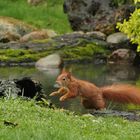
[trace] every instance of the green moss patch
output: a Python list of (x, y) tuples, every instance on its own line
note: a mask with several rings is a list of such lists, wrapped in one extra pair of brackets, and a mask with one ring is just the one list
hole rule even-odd
[(14, 63), (19, 62), (17, 63), (24, 62), (34, 62), (38, 60), (40, 58), (48, 55), (52, 52), (48, 51), (42, 52), (37, 53), (37, 52), (32, 50), (16, 49), (17, 50), (12, 49), (9, 49), (5, 50), (0, 50), (0, 61), (3, 62), (16, 62)]
[(70, 47), (66, 47), (63, 49), (62, 50), (61, 54), (64, 59), (64, 60), (68, 61), (69, 60), (80, 60), (78, 61), (83, 60), (87, 60), (92, 61), (94, 56), (94, 55), (98, 54), (107, 55), (108, 53), (108, 51), (104, 48), (102, 46), (98, 46), (93, 43), (89, 44), (84, 45), (86, 46), (77, 46), (72, 48)]

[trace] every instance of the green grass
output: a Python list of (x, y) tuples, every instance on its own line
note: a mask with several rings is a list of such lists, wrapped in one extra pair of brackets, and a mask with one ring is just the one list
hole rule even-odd
[[(135, 140), (139, 140), (140, 136), (140, 123), (138, 122), (130, 122), (126, 120), (120, 119), (122, 118), (110, 117), (103, 118), (101, 117), (96, 118), (93, 116), (80, 116), (61, 110), (55, 110), (47, 108), (39, 107), (41, 106), (36, 105), (34, 101), (27, 101), (19, 99), (15, 99), (15, 100), (12, 99), (8, 100), (4, 99), (0, 99), (0, 139), (3, 140), (40, 140), (75, 140), (73, 139), (80, 140)], [(9, 122), (12, 123), (8, 125), (4, 124), (4, 120), (5, 122)]]
[(71, 31), (69, 23), (67, 17), (68, 16), (63, 13), (63, 0), (45, 0), (46, 2), (38, 6), (32, 6), (28, 4), (27, 5), (27, 0), (4, 0), (0, 1), (0, 16), (7, 16), (16, 18), (26, 22), (39, 28), (46, 28), (55, 30), (58, 33), (64, 33), (69, 32)]

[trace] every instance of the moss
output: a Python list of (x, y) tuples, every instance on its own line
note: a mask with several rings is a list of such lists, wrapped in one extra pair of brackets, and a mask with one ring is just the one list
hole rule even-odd
[(8, 57), (16, 57), (21, 56), (29, 52), (30, 51), (24, 50), (17, 50), (9, 49), (7, 50), (3, 51), (5, 50), (0, 51), (0, 53), (4, 54)]
[(140, 106), (138, 105), (128, 104), (127, 106), (128, 110), (132, 110), (137, 111), (135, 110), (140, 110)]
[(7, 61), (12, 62), (32, 62), (36, 61), (40, 58), (48, 55), (51, 54), (51, 51), (42, 52), (38, 53), (36, 51), (30, 50), (18, 49), (16, 50), (12, 49), (9, 49), (5, 50), (0, 50), (0, 61), (3, 62), (9, 62)]
[(60, 54), (61, 54), (65, 61), (66, 60), (93, 60), (93, 56), (98, 53), (105, 55), (109, 52), (107, 51), (103, 48), (103, 47), (95, 45), (96, 44), (88, 44), (83, 47), (81, 46), (77, 46), (73, 48), (67, 47), (64, 48)]
[(0, 61), (7, 61), (8, 59), (8, 57), (4, 55), (0, 55)]
[(47, 43), (51, 41), (50, 37), (49, 39), (45, 39), (33, 40), (30, 42), (35, 43)]

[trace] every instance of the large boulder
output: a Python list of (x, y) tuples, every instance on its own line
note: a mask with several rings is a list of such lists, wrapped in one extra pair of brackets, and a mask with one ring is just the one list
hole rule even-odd
[(20, 36), (22, 36), (32, 31), (36, 30), (36, 28), (21, 21), (10, 17), (0, 17), (0, 42), (4, 42), (13, 41), (19, 40)]
[(61, 57), (57, 54), (52, 54), (46, 57), (42, 58), (36, 62), (35, 67), (36, 65), (37, 69), (42, 70), (52, 69), (59, 68), (62, 64), (63, 63)]
[[(64, 3), (64, 12), (67, 13), (68, 17), (69, 20), (73, 30), (78, 31), (80, 30), (85, 31), (100, 31), (106, 34), (109, 34), (115, 32), (115, 26), (118, 21), (122, 22), (125, 17), (127, 20), (130, 14), (130, 13), (134, 11), (134, 7), (129, 4), (127, 5), (125, 5), (125, 1), (119, 6), (120, 5), (116, 3), (120, 1), (106, 0), (65, 0)], [(129, 3), (130, 0), (126, 1)]]

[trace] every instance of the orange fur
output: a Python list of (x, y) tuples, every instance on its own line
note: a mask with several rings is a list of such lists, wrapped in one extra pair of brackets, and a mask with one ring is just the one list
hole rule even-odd
[(70, 98), (75, 98), (73, 97), (79, 96), (81, 97), (81, 101), (85, 108), (104, 109), (106, 106), (106, 100), (111, 100), (116, 102), (127, 103), (139, 104), (140, 106), (140, 89), (134, 86), (130, 85), (114, 85), (102, 87), (100, 88), (94, 85), (94, 84), (87, 81), (77, 79), (68, 72), (64, 71), (62, 71), (62, 72), (58, 77), (56, 81), (61, 88), (57, 91), (49, 95), (53, 96), (58, 94), (62, 94), (63, 95), (60, 99), (60, 101), (63, 101)]

